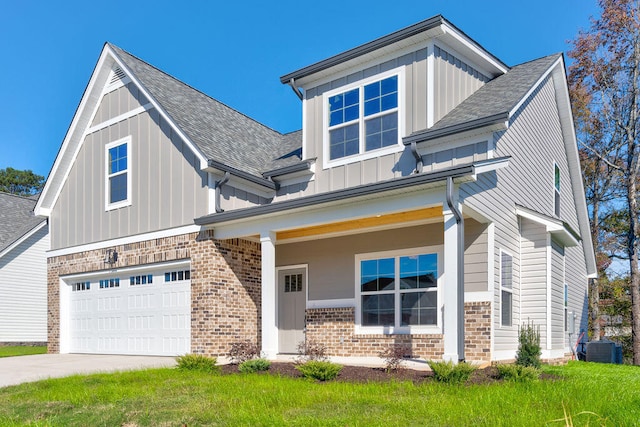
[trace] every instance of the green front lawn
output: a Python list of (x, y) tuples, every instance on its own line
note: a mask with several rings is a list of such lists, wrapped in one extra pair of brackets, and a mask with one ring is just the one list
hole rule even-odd
[(8, 357), (28, 355), (39, 354), (43, 354), (47, 353), (47, 346), (0, 346), (0, 357)]
[(455, 386), (430, 382), (419, 385), (407, 382), (396, 382), (359, 384), (338, 382), (317, 383), (304, 380), (255, 374), (218, 376), (191, 371), (164, 369), (54, 379), (0, 389), (0, 425), (68, 426), (73, 425), (109, 426), (204, 425), (395, 426), (419, 425), (452, 426), (591, 425), (637, 425), (640, 421), (640, 369), (636, 367), (581, 363), (575, 362), (563, 367), (544, 367), (545, 371), (563, 378), (526, 383), (497, 383), (489, 385)]

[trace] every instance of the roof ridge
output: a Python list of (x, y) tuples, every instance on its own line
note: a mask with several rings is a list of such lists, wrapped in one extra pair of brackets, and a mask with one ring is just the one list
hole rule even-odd
[(184, 86), (190, 89), (231, 110), (243, 116), (261, 126), (281, 136), (283, 135), (281, 132), (268, 126), (254, 118), (219, 100), (194, 87), (148, 62), (110, 42), (106, 42), (107, 45), (126, 54), (150, 67), (172, 79)]
[[(563, 52), (557, 52), (555, 53), (543, 56), (523, 62), (513, 66), (506, 74), (515, 68), (532, 63), (534, 62), (553, 57), (559, 57), (563, 56)], [(495, 78), (499, 78), (501, 76), (499, 76)]]

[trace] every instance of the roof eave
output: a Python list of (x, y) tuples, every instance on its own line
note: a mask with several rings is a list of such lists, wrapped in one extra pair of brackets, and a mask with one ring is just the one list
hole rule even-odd
[(500, 129), (507, 129), (509, 118), (509, 112), (503, 112), (494, 115), (453, 125), (442, 128), (434, 129), (430, 129), (414, 133), (408, 136), (403, 138), (403, 145), (411, 145), (413, 142), (418, 143), (449, 136), (460, 133), (498, 125)]

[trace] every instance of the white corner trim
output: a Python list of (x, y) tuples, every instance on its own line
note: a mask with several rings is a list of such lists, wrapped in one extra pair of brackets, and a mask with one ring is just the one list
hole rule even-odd
[(562, 57), (559, 57), (545, 72), (528, 91), (512, 109), (508, 115), (510, 119), (529, 98), (535, 90), (537, 90), (540, 84), (548, 77), (558, 64), (562, 63)]
[(47, 226), (47, 221), (43, 219), (43, 221), (30, 230), (2, 251), (0, 253), (0, 258), (1, 258), (10, 252), (30, 237), (41, 229)]
[(135, 116), (149, 110), (153, 108), (153, 106), (150, 102), (144, 105), (129, 111), (106, 121), (98, 124), (94, 126), (87, 129), (83, 138), (87, 135), (95, 132), (110, 126), (114, 124), (127, 119)]
[(201, 227), (196, 225), (190, 225), (186, 226), (135, 235), (103, 241), (87, 244), (58, 249), (47, 251), (47, 258), (100, 249), (143, 241), (169, 237), (197, 232), (201, 232)]
[(314, 300), (307, 300), (306, 308), (309, 309), (332, 308), (355, 308), (356, 303), (354, 298), (348, 298), (344, 299), (336, 299)]

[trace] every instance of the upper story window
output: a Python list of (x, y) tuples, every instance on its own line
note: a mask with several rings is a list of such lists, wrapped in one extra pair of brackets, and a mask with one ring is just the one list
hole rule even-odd
[(560, 216), (560, 170), (557, 164), (554, 164), (554, 212), (556, 216)]
[(131, 143), (129, 137), (123, 139), (106, 145), (106, 209), (108, 210), (130, 205), (131, 174), (130, 171), (130, 147)]
[[(389, 147), (393, 149), (400, 148), (400, 128), (399, 107), (401, 103), (401, 75), (400, 70), (395, 70), (382, 77), (378, 76), (338, 90), (327, 93), (325, 99), (327, 109), (325, 154), (326, 162), (332, 165), (346, 164), (352, 156), (360, 156), (364, 154)], [(381, 153), (376, 152), (366, 157), (372, 157)]]

